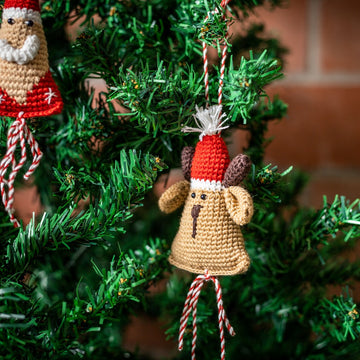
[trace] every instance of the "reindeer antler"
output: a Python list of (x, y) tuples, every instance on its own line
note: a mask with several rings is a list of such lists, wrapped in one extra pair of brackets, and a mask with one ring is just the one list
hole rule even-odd
[(187, 146), (183, 148), (181, 155), (181, 161), (183, 174), (185, 179), (189, 181), (190, 181), (191, 175), (191, 168), (193, 157), (195, 152), (195, 148), (190, 146)]
[(223, 184), (225, 188), (232, 186), (236, 186), (240, 184), (242, 180), (246, 177), (249, 172), (251, 168), (251, 160), (247, 155), (241, 154), (235, 157), (230, 163), (225, 173)]

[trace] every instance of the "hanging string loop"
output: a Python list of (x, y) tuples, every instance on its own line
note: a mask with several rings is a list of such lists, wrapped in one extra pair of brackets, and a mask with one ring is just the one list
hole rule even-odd
[[(15, 210), (13, 206), (14, 200), (14, 194), (15, 190), (14, 185), (15, 179), (18, 173), (25, 163), (27, 159), (26, 143), (29, 145), (33, 160), (28, 170), (24, 176), (24, 180), (28, 180), (31, 175), (39, 165), (42, 155), (43, 155), (39, 148), (38, 144), (34, 138), (27, 125), (23, 116), (24, 112), (20, 112), (15, 120), (9, 128), (7, 139), (7, 151), (0, 163), (0, 188), (1, 196), (5, 209), (8, 213), (11, 221), (15, 227), (19, 227), (20, 225), (14, 214)], [(21, 150), (21, 155), (19, 161), (16, 160), (15, 153), (18, 144), (20, 144)], [(11, 170), (7, 180), (5, 177), (11, 164)]]
[[(228, 34), (228, 27), (226, 32), (224, 44), (221, 56), (220, 73), (218, 93), (218, 105), (222, 105), (222, 98), (223, 92), (222, 94), (224, 76), (225, 72), (225, 64), (227, 56), (228, 48), (227, 42)], [(209, 80), (208, 63), (208, 59), (207, 52), (208, 46), (205, 41), (202, 43), (203, 57), (204, 78), (205, 90), (205, 97), (207, 106), (209, 106)], [(224, 13), (222, 18), (224, 21), (226, 17), (225, 10), (230, 0), (221, 0), (220, 6), (224, 9)], [(209, 18), (210, 14), (214, 14), (220, 12), (217, 7), (215, 10), (207, 15), (204, 21), (205, 24)]]
[(221, 360), (225, 360), (225, 347), (224, 324), (231, 336), (236, 335), (226, 315), (222, 299), (222, 289), (217, 277), (209, 275), (208, 271), (206, 269), (204, 275), (198, 275), (191, 285), (185, 302), (180, 323), (178, 342), (178, 348), (181, 352), (183, 348), (183, 341), (184, 335), (190, 314), (192, 312), (193, 321), (192, 338), (192, 347), (191, 354), (192, 360), (195, 360), (195, 354), (197, 335), (197, 305), (201, 290), (205, 282), (213, 282), (215, 287), (216, 298), (218, 310), (218, 318), (220, 337), (220, 356)]

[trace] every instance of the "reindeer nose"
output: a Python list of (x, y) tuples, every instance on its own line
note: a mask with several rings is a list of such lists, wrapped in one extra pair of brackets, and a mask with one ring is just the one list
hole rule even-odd
[(197, 219), (199, 215), (200, 211), (200, 209), (204, 206), (200, 205), (194, 205), (191, 210), (191, 215), (193, 219), (193, 229), (192, 236), (195, 240), (196, 235), (197, 225)]
[(199, 216), (200, 210), (203, 206), (199, 205), (194, 205), (191, 211), (191, 215), (194, 219), (198, 217)]

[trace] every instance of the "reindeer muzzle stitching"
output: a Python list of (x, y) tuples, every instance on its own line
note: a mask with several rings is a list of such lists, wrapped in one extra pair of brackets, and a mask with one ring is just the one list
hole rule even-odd
[(195, 240), (196, 235), (197, 223), (197, 219), (199, 215), (201, 208), (203, 208), (203, 206), (201, 205), (194, 205), (192, 209), (191, 210), (191, 215), (193, 219), (193, 229), (192, 236)]

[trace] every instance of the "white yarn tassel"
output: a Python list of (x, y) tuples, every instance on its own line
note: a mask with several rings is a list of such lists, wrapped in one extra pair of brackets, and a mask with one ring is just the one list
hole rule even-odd
[(203, 107), (199, 108), (196, 104), (196, 114), (192, 116), (194, 116), (197, 128), (189, 127), (185, 127), (181, 130), (184, 132), (199, 132), (200, 134), (199, 139), (202, 140), (203, 136), (208, 135), (213, 135), (217, 134), (221, 131), (229, 127), (230, 126), (223, 126), (226, 122), (228, 120), (225, 113), (221, 114), (222, 106), (220, 105), (214, 105), (207, 108), (203, 109)]

